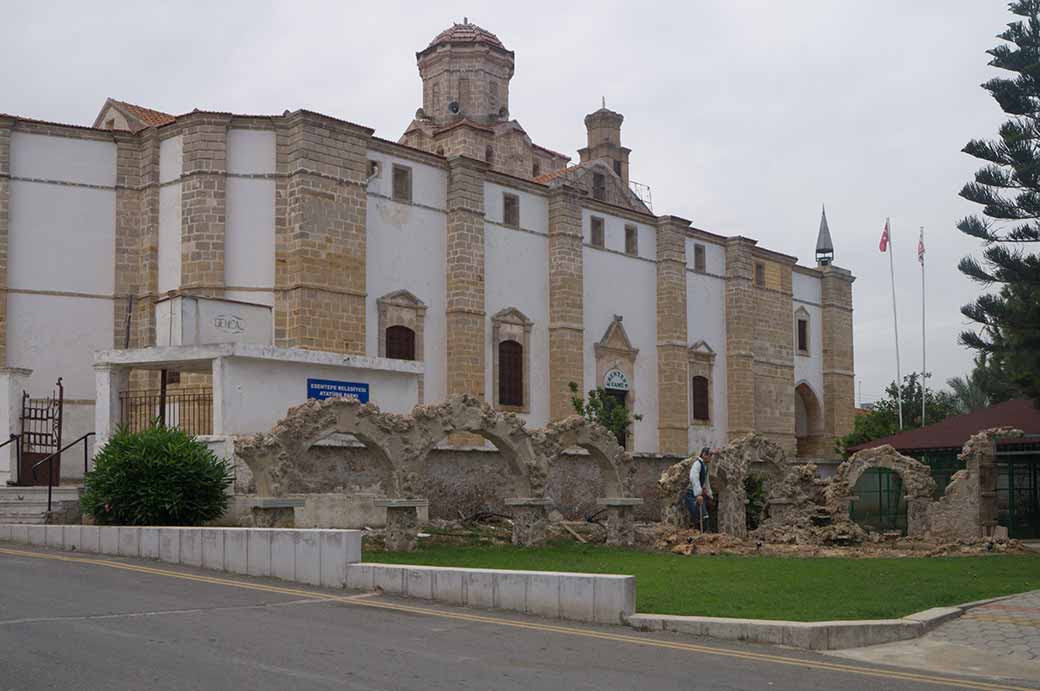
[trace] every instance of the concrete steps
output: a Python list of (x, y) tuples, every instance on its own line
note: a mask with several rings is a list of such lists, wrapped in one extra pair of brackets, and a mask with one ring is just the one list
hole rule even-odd
[[(0, 487), (0, 523), (23, 524), (42, 524), (46, 522), (48, 487)], [(77, 505), (83, 488), (78, 486), (60, 486), (52, 489), (52, 511), (61, 511), (64, 507)]]

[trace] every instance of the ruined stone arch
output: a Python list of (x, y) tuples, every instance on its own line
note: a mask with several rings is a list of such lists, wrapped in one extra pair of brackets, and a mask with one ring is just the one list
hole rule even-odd
[(586, 450), (600, 470), (604, 483), (605, 496), (610, 497), (631, 497), (634, 464), (632, 457), (618, 443), (613, 433), (600, 425), (589, 422), (581, 416), (574, 415), (562, 420), (552, 422), (535, 434), (535, 447), (539, 456), (543, 457), (547, 465), (559, 462), (566, 450), (577, 447)]
[(468, 395), (456, 395), (442, 403), (416, 407), (411, 414), (415, 429), (410, 442), (404, 445), (400, 459), (402, 496), (422, 496), (425, 484), (424, 472), (428, 453), (451, 434), (466, 433), (478, 435), (493, 443), (506, 463), (507, 469), (516, 484), (517, 497), (540, 497), (544, 495), (547, 473), (547, 465), (542, 457), (535, 453), (531, 435), (526, 428), (524, 419), (512, 413), (502, 413), (476, 398)]
[(386, 470), (390, 481), (387, 493), (395, 497), (400, 491), (400, 468), (395, 459), (400, 457), (403, 446), (414, 423), (408, 417), (381, 412), (376, 405), (363, 404), (352, 398), (335, 398), (322, 401), (313, 400), (289, 409), (287, 415), (275, 425), (270, 433), (235, 439), (235, 454), (245, 462), (253, 475), (258, 496), (283, 497), (298, 478), (298, 459), (317, 443), (337, 433), (353, 435), (358, 441), (364, 444), (376, 463)]
[(716, 500), (716, 513), (719, 531), (743, 538), (747, 535), (747, 494), (744, 483), (749, 475), (756, 475), (765, 479), (768, 508), (770, 498), (780, 491), (780, 486), (789, 471), (785, 452), (781, 447), (758, 433), (750, 433), (729, 444), (715, 454), (713, 462), (709, 464), (709, 478)]
[(853, 491), (858, 481), (867, 470), (875, 468), (885, 468), (897, 473), (901, 478), (907, 504), (907, 535), (913, 537), (928, 532), (928, 506), (932, 500), (935, 484), (928, 466), (913, 458), (903, 455), (886, 443), (877, 447), (861, 450), (840, 465), (828, 490), (830, 497), (837, 506), (839, 511), (847, 515), (853, 498)]

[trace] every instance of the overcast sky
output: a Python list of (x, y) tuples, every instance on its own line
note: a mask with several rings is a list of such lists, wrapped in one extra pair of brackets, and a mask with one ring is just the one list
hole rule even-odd
[(903, 373), (921, 369), (921, 278), (915, 257), (918, 226), (927, 227), (928, 366), (937, 383), (970, 370), (972, 356), (955, 342), (965, 322), (958, 309), (979, 290), (956, 270), (957, 259), (980, 248), (955, 228), (956, 221), (976, 208), (956, 195), (978, 164), (959, 150), (971, 137), (992, 137), (1003, 117), (994, 101), (978, 85), (994, 73), (985, 54), (1011, 16), (998, 0), (836, 0), (637, 2), (326, 2), (141, 2), (106, 11), (103, 3), (53, 3), (41, 1), (6, 4), (0, 34), (0, 113), (90, 125), (107, 95), (176, 114), (197, 108), (263, 115), (304, 107), (367, 125), (383, 138), (397, 140), (422, 100), (414, 53), (463, 15), (494, 33), (517, 55), (509, 108), (536, 143), (573, 155), (586, 142), (582, 118), (606, 97), (608, 107), (624, 113), (623, 144), (631, 148), (631, 178), (651, 186), (655, 213), (680, 215), (717, 234), (747, 236), (812, 266), (821, 204), (826, 203), (838, 264), (854, 272), (856, 378), (865, 400), (875, 399), (896, 375), (888, 259), (877, 247), (885, 216), (892, 217)]

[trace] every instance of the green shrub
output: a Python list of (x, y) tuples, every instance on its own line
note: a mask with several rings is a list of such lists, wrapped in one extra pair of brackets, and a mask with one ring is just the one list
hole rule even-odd
[(92, 516), (98, 524), (197, 526), (221, 516), (227, 508), (229, 497), (225, 492), (233, 480), (232, 467), (227, 461), (218, 458), (203, 444), (180, 430), (163, 427), (155, 427), (139, 433), (130, 433), (123, 429), (118, 429), (96, 456), (94, 469), (87, 474), (81, 504), (83, 512)]

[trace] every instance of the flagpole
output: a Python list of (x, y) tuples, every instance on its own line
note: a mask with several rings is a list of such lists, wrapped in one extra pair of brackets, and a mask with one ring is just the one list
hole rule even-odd
[(886, 219), (886, 226), (889, 232), (888, 239), (888, 252), (890, 260), (890, 272), (892, 292), (893, 316), (895, 340), (896, 359), (897, 371), (897, 382), (896, 380), (899, 425), (899, 429), (903, 430), (903, 414), (901, 392), (901, 382), (902, 384), (899, 346), (898, 327), (896, 300), (896, 292), (894, 278), (894, 265), (893, 260), (894, 248), (892, 240), (892, 231), (889, 217)]
[(922, 304), (922, 407), (921, 426), (924, 427), (926, 423), (925, 415), (926, 387), (926, 346), (925, 309), (925, 274), (923, 240), (924, 227), (921, 225), (918, 253), (921, 266)]

